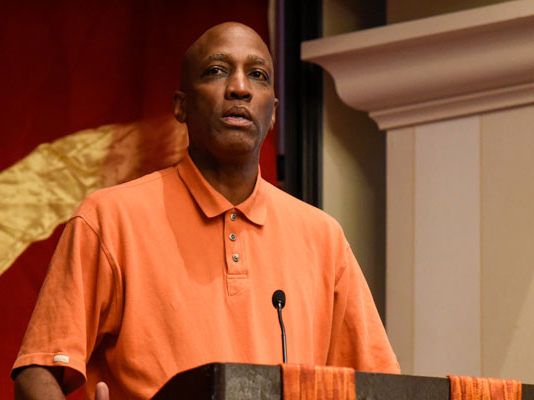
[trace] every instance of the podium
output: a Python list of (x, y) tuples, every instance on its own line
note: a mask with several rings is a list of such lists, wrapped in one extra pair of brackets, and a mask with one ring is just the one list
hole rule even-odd
[[(282, 375), (280, 366), (228, 363), (212, 363), (179, 373), (169, 380), (152, 399), (157, 400), (197, 399), (202, 400), (253, 400), (280, 400), (282, 396)], [(359, 372), (356, 371), (356, 394), (358, 400), (449, 400), (449, 379), (442, 378)], [(534, 399), (534, 385), (522, 384), (522, 399)]]

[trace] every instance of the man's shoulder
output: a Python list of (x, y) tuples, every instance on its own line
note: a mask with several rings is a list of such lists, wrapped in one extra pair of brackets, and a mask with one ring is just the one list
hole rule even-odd
[(341, 227), (337, 220), (322, 210), (299, 199), (269, 183), (265, 182), (266, 193), (268, 194), (272, 207), (276, 213), (293, 222), (297, 222), (301, 224), (317, 226), (324, 228), (327, 227), (336, 231), (342, 232)]
[(171, 167), (148, 174), (136, 179), (123, 183), (98, 190), (88, 195), (78, 207), (73, 216), (80, 216), (102, 212), (110, 209), (115, 210), (119, 208), (125, 210), (146, 203), (157, 203), (158, 199), (163, 195), (165, 181), (176, 179), (176, 169)]

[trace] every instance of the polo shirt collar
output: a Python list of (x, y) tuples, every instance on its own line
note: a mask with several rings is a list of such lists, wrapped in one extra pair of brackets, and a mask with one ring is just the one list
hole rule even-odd
[(266, 197), (264, 187), (265, 183), (261, 177), (260, 171), (259, 171), (253, 191), (249, 197), (241, 203), (235, 206), (226, 199), (222, 194), (217, 191), (207, 182), (192, 160), (187, 151), (182, 161), (178, 164), (177, 169), (180, 176), (199, 207), (208, 218), (212, 218), (222, 214), (234, 208), (238, 210), (250, 221), (258, 225), (264, 225), (267, 213), (266, 204)]

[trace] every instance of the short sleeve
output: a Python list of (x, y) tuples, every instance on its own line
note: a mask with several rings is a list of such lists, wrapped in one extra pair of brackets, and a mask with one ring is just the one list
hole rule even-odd
[(336, 281), (335, 290), (333, 327), (331, 344), (327, 364), (331, 365), (351, 367), (361, 371), (389, 373), (400, 373), (400, 369), (395, 355), (391, 347), (370, 291), (360, 267), (347, 242), (343, 258), (344, 267), (340, 271)]
[(66, 367), (63, 382), (63, 390), (68, 394), (86, 381), (86, 366), (92, 353), (106, 334), (113, 334), (117, 329), (119, 319), (118, 300), (120, 275), (109, 254), (101, 242), (98, 232), (81, 217), (75, 217), (67, 223), (51, 262), (13, 369), (33, 365)]

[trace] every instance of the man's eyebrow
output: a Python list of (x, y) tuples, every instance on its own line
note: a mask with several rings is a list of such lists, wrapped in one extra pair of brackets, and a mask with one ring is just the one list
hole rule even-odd
[(208, 62), (209, 61), (229, 61), (231, 58), (229, 54), (223, 53), (214, 53), (216, 54), (211, 54), (206, 58)]
[(250, 55), (247, 57), (247, 61), (252, 64), (258, 64), (263, 65), (267, 67), (271, 67), (271, 63), (266, 59), (262, 57), (254, 55)]

